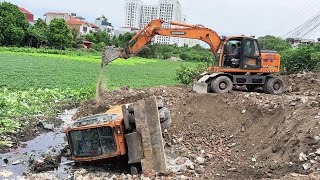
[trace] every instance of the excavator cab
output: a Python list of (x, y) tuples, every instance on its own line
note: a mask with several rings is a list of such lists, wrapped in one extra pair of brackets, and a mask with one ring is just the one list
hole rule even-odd
[(220, 67), (229, 69), (233, 69), (238, 70), (236, 69), (251, 70), (257, 70), (261, 69), (261, 53), (257, 40), (253, 38), (243, 37), (232, 37), (223, 42), (224, 45), (220, 47), (221, 48), (217, 51), (220, 52), (218, 57), (221, 61), (221, 65), (219, 65)]

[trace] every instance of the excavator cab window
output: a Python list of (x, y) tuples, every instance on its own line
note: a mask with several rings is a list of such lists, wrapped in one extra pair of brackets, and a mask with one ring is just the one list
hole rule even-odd
[(231, 39), (226, 42), (224, 46), (223, 62), (223, 66), (227, 68), (240, 68), (240, 63), (241, 45), (241, 39)]
[(261, 68), (261, 55), (260, 50), (257, 41), (258, 40), (252, 39), (247, 38), (243, 40), (243, 45), (242, 49), (243, 49), (241, 57), (241, 68), (244, 69), (256, 70)]

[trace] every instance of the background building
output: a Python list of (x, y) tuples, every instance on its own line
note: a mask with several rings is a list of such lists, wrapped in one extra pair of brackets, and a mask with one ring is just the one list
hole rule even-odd
[[(187, 19), (186, 15), (182, 15), (181, 10), (181, 5), (179, 0), (159, 0), (157, 5), (145, 5), (139, 0), (125, 0), (125, 17), (124, 21), (125, 27), (139, 29), (143, 29), (151, 20), (158, 19), (163, 19), (166, 23), (162, 24), (164, 28), (174, 28), (177, 26), (173, 26), (168, 23), (173, 21), (178, 22), (186, 23)], [(197, 40), (184, 39), (172, 37), (156, 36), (153, 40), (153, 42), (164, 44), (176, 44), (179, 46), (187, 45), (189, 46), (193, 46), (197, 44)]]
[(72, 16), (70, 20), (66, 21), (66, 23), (69, 29), (76, 29), (79, 33), (79, 35), (85, 35), (89, 33), (89, 32), (93, 30), (92, 29), (91, 24), (85, 21), (78, 19), (77, 18)]
[(131, 33), (136, 33), (140, 30), (139, 29), (131, 27), (121, 27), (117, 30), (114, 30), (112, 35), (116, 36), (117, 37), (120, 35), (122, 35), (128, 32)]
[(34, 22), (34, 15), (29, 11), (24, 8), (20, 7), (19, 6), (19, 10), (23, 13), (24, 13), (25, 16), (27, 20), (30, 24), (33, 24)]
[[(181, 11), (181, 6), (179, 1), (177, 0), (159, 0), (158, 3), (158, 14), (157, 18), (160, 19), (164, 20), (166, 23), (163, 24), (163, 27), (166, 28), (174, 28), (177, 26), (173, 26), (168, 23), (173, 21), (176, 22), (183, 22), (181, 16), (182, 16)], [(164, 44), (175, 44), (180, 45), (179, 40), (181, 38), (167, 37), (162, 36), (158, 36), (155, 38), (155, 42), (157, 43)], [(186, 21), (186, 16), (185, 19)]]
[(141, 29), (145, 27), (150, 21), (158, 18), (158, 11), (159, 9), (157, 5), (146, 5), (142, 6), (141, 16), (140, 20), (139, 29)]
[(140, 28), (141, 17), (142, 9), (142, 2), (139, 0), (126, 0), (125, 3), (125, 27)]
[(53, 19), (57, 19), (60, 18), (66, 20), (64, 21), (69, 21), (71, 19), (71, 15), (67, 14), (69, 13), (53, 12), (49, 12), (44, 15), (46, 24), (49, 25), (50, 23)]
[(94, 24), (99, 27), (99, 28), (101, 31), (105, 31), (109, 33), (111, 33), (113, 30), (114, 29), (111, 23), (107, 21), (109, 20), (106, 17), (102, 16), (103, 17), (99, 17), (95, 19), (95, 23)]

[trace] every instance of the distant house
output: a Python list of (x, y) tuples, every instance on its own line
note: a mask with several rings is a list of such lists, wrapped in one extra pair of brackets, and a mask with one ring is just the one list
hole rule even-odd
[(309, 45), (317, 43), (316, 40), (312, 39), (306, 39), (297, 38), (293, 39), (289, 39), (292, 41), (289, 41), (292, 46), (296, 48), (297, 47), (302, 44), (305, 45)]
[(105, 17), (99, 17), (95, 19), (95, 23), (94, 24), (98, 26), (101, 31), (105, 31), (111, 33), (114, 29), (111, 23), (107, 21), (109, 20)]
[(84, 47), (88, 49), (92, 49), (92, 45), (93, 43), (89, 41), (83, 41), (83, 43)]
[(130, 33), (136, 33), (140, 30), (134, 27), (120, 27), (119, 30), (115, 30), (113, 31), (113, 35), (117, 37), (120, 35), (122, 35), (129, 32)]
[(99, 29), (100, 28), (96, 25), (92, 23), (89, 23), (91, 27), (92, 32), (97, 32)]
[(83, 21), (74, 17), (71, 17), (71, 19), (65, 22), (67, 23), (67, 24), (70, 29), (75, 28), (73, 29), (79, 30), (77, 31), (81, 34), (79, 35), (85, 35), (89, 33), (92, 29), (91, 25), (89, 25), (91, 24), (85, 21)]
[(19, 6), (19, 10), (23, 13), (24, 13), (27, 20), (30, 24), (33, 24), (34, 22), (34, 15), (29, 11), (24, 8), (20, 7)]
[(44, 15), (45, 16), (45, 20), (46, 24), (48, 24), (49, 25), (52, 20), (55, 19), (61, 19), (59, 18), (66, 20), (64, 21), (68, 21), (70, 20), (72, 16), (67, 13), (59, 12), (49, 12)]

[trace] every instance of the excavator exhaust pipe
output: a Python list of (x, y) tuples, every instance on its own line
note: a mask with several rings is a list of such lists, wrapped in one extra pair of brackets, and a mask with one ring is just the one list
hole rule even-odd
[(193, 91), (194, 91), (200, 94), (208, 93), (208, 84), (206, 82), (202, 82), (196, 81), (198, 82), (194, 82), (193, 87)]

